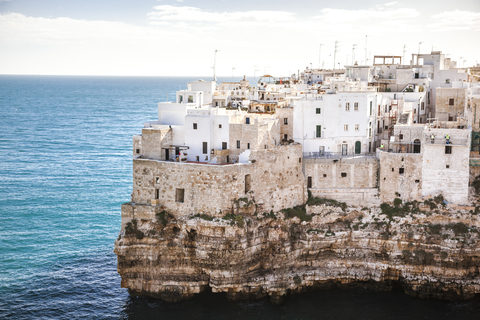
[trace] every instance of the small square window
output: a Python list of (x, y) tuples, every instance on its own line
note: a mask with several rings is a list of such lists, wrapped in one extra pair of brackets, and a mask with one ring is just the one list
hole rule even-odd
[(347, 177), (347, 173), (346, 172), (342, 172), (341, 175), (341, 177)]
[(326, 178), (327, 176), (327, 174), (323, 174), (323, 177)]
[(399, 174), (404, 174), (404, 168), (399, 168)]
[(415, 183), (419, 183), (421, 181), (419, 180), (415, 180)]
[(284, 118), (284, 125), (287, 125), (288, 123), (288, 118)]
[(157, 185), (159, 183), (160, 179), (159, 177), (156, 177), (155, 182)]
[(403, 134), (399, 134), (399, 139), (402, 140), (403, 140), (404, 136), (403, 138)]
[(350, 109), (350, 104), (347, 102), (345, 106), (345, 111), (349, 111)]
[(222, 124), (219, 124), (219, 128), (222, 128)]
[(449, 169), (451, 167), (448, 165), (446, 165), (446, 168)]
[(355, 124), (355, 130), (358, 131), (359, 131), (359, 124)]
[(176, 194), (175, 201), (178, 202), (183, 203), (184, 201), (184, 189), (181, 189), (177, 188), (176, 190)]
[(452, 146), (445, 146), (445, 154), (452, 154)]
[(193, 129), (196, 130), (197, 128), (197, 123), (193, 123)]
[(450, 98), (449, 101), (449, 105), (453, 106), (454, 104), (454, 98)]
[(136, 149), (136, 153), (139, 154), (140, 153), (140, 149)]
[(358, 102), (355, 102), (354, 105), (354, 111), (358, 111)]

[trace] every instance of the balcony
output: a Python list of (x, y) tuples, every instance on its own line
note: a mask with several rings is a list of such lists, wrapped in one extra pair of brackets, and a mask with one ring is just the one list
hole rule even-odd
[(376, 160), (377, 156), (376, 153), (372, 153), (352, 154), (346, 154), (339, 152), (304, 152), (303, 154), (303, 158), (306, 159), (333, 159), (331, 160), (340, 159), (352, 159), (371, 158), (375, 158)]

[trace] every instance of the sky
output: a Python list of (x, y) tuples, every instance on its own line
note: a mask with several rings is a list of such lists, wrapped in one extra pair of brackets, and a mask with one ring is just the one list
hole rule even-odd
[(268, 74), (275, 76), (288, 76), (307, 67), (342, 68), (355, 60), (360, 64), (371, 63), (374, 55), (404, 55), (408, 64), (412, 53), (429, 53), (433, 50), (445, 53), (462, 67), (480, 64), (480, 0), (414, 0), (397, 1), (353, 0), (278, 1), (230, 0), (0, 0), (0, 74), (82, 75), (163, 76), (213, 76), (214, 58), (217, 76), (239, 77)]

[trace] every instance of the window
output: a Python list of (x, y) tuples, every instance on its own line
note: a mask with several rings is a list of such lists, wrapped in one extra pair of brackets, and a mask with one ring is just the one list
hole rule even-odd
[(348, 124), (345, 124), (344, 127), (344, 131), (348, 131)]
[(203, 154), (207, 154), (208, 153), (207, 149), (208, 150), (207, 146), (207, 142), (203, 142)]
[(227, 148), (227, 142), (222, 142), (222, 150), (226, 150)]
[(349, 111), (350, 109), (350, 104), (347, 102), (345, 106), (345, 111)]
[(250, 143), (247, 143), (247, 149), (250, 149)]
[(216, 101), (215, 104), (216, 107), (218, 107), (218, 101)]
[(287, 125), (288, 123), (288, 118), (284, 118), (284, 125)]
[(449, 105), (452, 106), (454, 105), (454, 98), (450, 98), (449, 101)]
[(449, 169), (451, 167), (448, 165), (446, 165), (446, 168)]
[(415, 180), (415, 183), (419, 183), (421, 181), (419, 180)]
[(248, 116), (246, 119), (246, 124), (250, 124), (250, 119)]
[(354, 111), (358, 111), (358, 102), (355, 102), (354, 105)]
[(321, 125), (317, 125), (316, 128), (316, 137), (319, 138), (321, 137)]
[(300, 164), (302, 159), (300, 158), (299, 158), (299, 162)]
[(321, 114), (321, 108), (316, 108), (316, 114)]
[(424, 102), (421, 102), (421, 110), (424, 110)]
[(136, 153), (139, 154), (140, 153), (140, 149), (136, 149)]
[(450, 79), (446, 79), (445, 82), (446, 84), (450, 84)]
[(445, 154), (452, 154), (452, 146), (445, 146)]
[(176, 190), (176, 194), (175, 201), (178, 202), (183, 203), (184, 201), (184, 189), (181, 189), (177, 188)]
[(341, 175), (341, 177), (347, 177), (347, 173), (346, 172), (342, 172)]
[(327, 176), (327, 174), (323, 174), (323, 177), (326, 178)]
[(240, 140), (237, 140), (237, 149), (240, 149)]
[(358, 131), (359, 131), (359, 124), (355, 124), (355, 130)]
[(370, 101), (370, 111), (369, 115), (372, 116), (372, 113), (373, 103), (374, 102)]
[(404, 168), (399, 168), (399, 174), (404, 174)]
[(199, 162), (199, 156), (196, 156), (196, 161)]
[(182, 103), (183, 101), (183, 95), (180, 95), (179, 98), (179, 103)]
[(369, 138), (373, 137), (372, 136), (372, 130), (373, 129), (369, 128)]
[(286, 134), (284, 134), (284, 140), (287, 140), (288, 139), (288, 135)]
[(394, 170), (396, 169), (392, 168), (392, 172), (396, 171)]
[(197, 123), (193, 123), (193, 129), (196, 130), (197, 128)]
[(189, 95), (188, 98), (188, 103), (193, 103), (193, 95)]
[(246, 175), (245, 176), (245, 193), (246, 193), (251, 190), (251, 176), (252, 175), (248, 174)]
[(307, 188), (312, 188), (312, 178), (310, 175), (307, 180)]
[(399, 140), (403, 140), (403, 134), (399, 134)]
[(219, 124), (219, 128), (221, 129), (222, 128), (222, 124)]
[(155, 199), (159, 199), (159, 193), (160, 195), (159, 189), (155, 189)]

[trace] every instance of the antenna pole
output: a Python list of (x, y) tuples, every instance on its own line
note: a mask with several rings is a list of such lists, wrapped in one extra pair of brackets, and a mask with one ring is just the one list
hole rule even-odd
[(321, 48), (324, 44), (321, 43), (319, 46), (319, 69), (323, 68), (322, 67), (321, 58)]
[(216, 49), (215, 48), (214, 55), (214, 59), (213, 74), (213, 80), (216, 81), (217, 81), (216, 74), (216, 56), (217, 52), (221, 51)]

